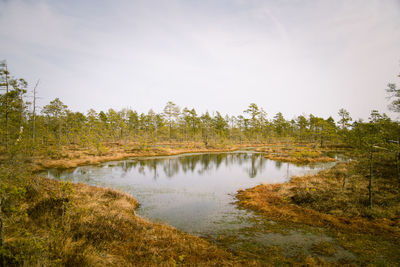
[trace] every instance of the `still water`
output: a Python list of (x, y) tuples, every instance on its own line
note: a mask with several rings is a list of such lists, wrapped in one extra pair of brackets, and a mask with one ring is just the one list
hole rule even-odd
[(234, 203), (236, 190), (249, 188), (262, 183), (281, 183), (289, 181), (291, 176), (310, 173), (332, 166), (333, 163), (298, 166), (288, 163), (283, 163), (266, 159), (263, 154), (249, 151), (240, 151), (231, 153), (187, 154), (176, 156), (140, 158), (135, 158), (121, 161), (109, 162), (93, 166), (86, 166), (65, 170), (51, 169), (42, 174), (55, 179), (113, 188), (126, 192), (134, 196), (140, 203), (138, 214), (153, 221), (166, 223), (184, 231), (200, 235), (212, 235), (220, 230), (246, 227), (246, 217), (254, 216), (251, 212), (239, 209)]

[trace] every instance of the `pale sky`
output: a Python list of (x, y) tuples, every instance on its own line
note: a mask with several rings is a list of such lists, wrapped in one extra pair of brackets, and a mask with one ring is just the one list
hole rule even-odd
[(280, 111), (288, 119), (301, 114), (312, 114), (323, 117), (336, 116), (340, 108), (346, 108), (353, 118), (367, 118), (373, 108), (388, 113), (385, 89), (388, 82), (400, 82), (397, 76), (400, 72), (400, 0), (322, 0), (318, 1), (298, 0), (265, 1), (249, 0), (175, 0), (153, 1), (95, 0), (91, 1), (75, 0), (56, 1), (46, 0), (0, 0), (0, 59), (6, 59), (13, 75), (27, 79), (32, 89), (37, 79), (41, 80), (39, 87), (40, 105), (44, 105), (58, 96), (71, 110), (84, 112), (93, 107), (96, 111), (130, 107), (142, 113), (152, 109), (160, 113), (168, 100), (182, 107), (193, 107), (199, 112), (218, 110), (224, 114), (239, 115), (252, 102), (265, 109), (269, 117)]

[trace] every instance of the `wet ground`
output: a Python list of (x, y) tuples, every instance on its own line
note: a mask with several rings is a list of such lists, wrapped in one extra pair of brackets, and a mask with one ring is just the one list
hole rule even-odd
[(138, 214), (153, 221), (169, 224), (181, 230), (204, 237), (235, 252), (252, 254), (258, 257), (265, 257), (271, 260), (271, 255), (280, 255), (293, 258), (305, 257), (309, 255), (316, 255), (328, 261), (336, 261), (342, 259), (353, 259), (355, 256), (343, 249), (331, 238), (320, 229), (297, 229), (276, 223), (247, 210), (239, 209), (235, 203), (235, 194), (237, 190), (249, 188), (262, 183), (283, 183), (289, 181), (292, 176), (316, 172), (322, 169), (331, 167), (333, 163), (306, 165), (298, 165), (268, 160), (260, 153), (249, 151), (240, 151), (227, 153), (195, 154), (162, 157), (140, 158), (105, 163), (93, 166), (86, 166), (65, 170), (50, 169), (42, 174), (55, 179), (82, 182), (86, 184), (113, 188), (121, 190), (131, 194), (141, 203)]

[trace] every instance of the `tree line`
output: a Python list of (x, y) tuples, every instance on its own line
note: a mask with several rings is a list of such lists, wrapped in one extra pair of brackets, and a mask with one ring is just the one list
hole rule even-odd
[[(10, 148), (17, 147), (31, 154), (42, 149), (52, 149), (58, 152), (64, 145), (73, 145), (94, 150), (101, 154), (105, 143), (114, 143), (127, 144), (133, 142), (144, 146), (162, 142), (170, 143), (183, 142), (198, 142), (208, 146), (220, 144), (268, 143), (280, 140), (313, 143), (317, 146), (337, 146), (344, 145), (357, 148), (382, 149), (397, 151), (400, 134), (399, 122), (393, 120), (383, 113), (373, 110), (368, 121), (358, 120), (353, 121), (348, 111), (340, 109), (338, 113), (339, 120), (335, 121), (332, 117), (324, 118), (312, 115), (307, 116), (301, 115), (289, 120), (285, 118), (281, 112), (275, 114), (272, 118), (268, 118), (266, 112), (255, 103), (251, 103), (243, 113), (237, 116), (223, 115), (217, 111), (211, 113), (207, 112), (200, 114), (193, 108), (179, 108), (174, 102), (168, 102), (161, 113), (157, 113), (151, 110), (146, 113), (140, 113), (130, 108), (126, 108), (118, 111), (113, 109), (98, 112), (92, 109), (85, 113), (71, 111), (58, 97), (46, 105), (38, 113), (36, 105), (36, 91), (32, 102), (27, 100), (28, 84), (24, 79), (12, 76), (8, 70), (6, 61), (0, 63), (0, 107), (1, 115), (0, 142), (3, 152), (8, 152)], [(394, 98), (391, 106), (393, 110), (400, 111), (400, 96), (399, 89), (393, 84), (389, 84), (388, 91)]]

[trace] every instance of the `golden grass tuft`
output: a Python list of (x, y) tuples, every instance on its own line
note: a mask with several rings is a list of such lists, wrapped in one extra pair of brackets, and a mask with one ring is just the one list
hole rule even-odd
[(30, 193), (28, 203), (23, 204), (20, 215), (15, 215), (6, 222), (8, 226), (5, 237), (5, 245), (14, 255), (7, 258), (9, 265), (76, 266), (150, 266), (158, 265), (165, 266), (187, 265), (192, 266), (237, 266), (243, 263), (230, 253), (211, 244), (206, 240), (187, 234), (167, 225), (154, 223), (135, 215), (135, 209), (138, 205), (137, 201), (128, 195), (112, 189), (94, 187), (81, 184), (62, 184), (54, 180), (42, 178), (34, 178), (32, 182), (36, 193)]

